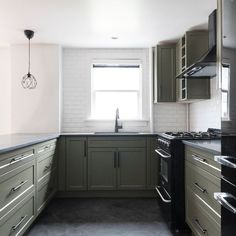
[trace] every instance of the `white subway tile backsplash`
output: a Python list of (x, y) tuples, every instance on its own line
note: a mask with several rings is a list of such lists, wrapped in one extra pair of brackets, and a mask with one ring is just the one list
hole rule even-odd
[(221, 128), (221, 93), (219, 89), (217, 89), (217, 86), (218, 82), (217, 78), (213, 78), (211, 81), (211, 99), (198, 102), (190, 104), (190, 130), (193, 131), (206, 131), (208, 127), (213, 128)]

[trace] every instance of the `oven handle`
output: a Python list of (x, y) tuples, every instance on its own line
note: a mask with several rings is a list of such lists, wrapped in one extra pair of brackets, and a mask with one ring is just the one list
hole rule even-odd
[(155, 186), (155, 188), (158, 194), (162, 200), (163, 202), (167, 203), (171, 203), (171, 199), (165, 199), (161, 193), (159, 189), (160, 188), (162, 187), (158, 186)]
[(235, 200), (236, 203), (236, 197), (235, 197), (231, 194), (223, 192), (217, 192), (215, 193), (214, 194), (214, 198), (224, 207), (234, 214), (236, 214), (236, 208), (229, 203), (226, 199), (226, 198), (230, 198)]
[(228, 156), (214, 156), (214, 160), (220, 164), (228, 167), (236, 169), (236, 164), (228, 160), (228, 159), (232, 158), (235, 159), (235, 158)]
[(170, 157), (172, 156), (168, 154), (166, 155), (161, 152), (167, 153), (161, 149), (155, 149), (155, 152), (161, 156), (162, 157), (166, 159), (172, 158)]

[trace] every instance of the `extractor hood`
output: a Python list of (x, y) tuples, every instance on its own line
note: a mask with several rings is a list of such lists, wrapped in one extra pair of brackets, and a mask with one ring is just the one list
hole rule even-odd
[(215, 10), (210, 14), (208, 23), (209, 37), (209, 48), (207, 52), (197, 61), (176, 77), (177, 79), (182, 78), (194, 79), (195, 78), (211, 78), (216, 76), (216, 50), (217, 52), (216, 45), (216, 36), (217, 32), (216, 25), (216, 20), (217, 10)]

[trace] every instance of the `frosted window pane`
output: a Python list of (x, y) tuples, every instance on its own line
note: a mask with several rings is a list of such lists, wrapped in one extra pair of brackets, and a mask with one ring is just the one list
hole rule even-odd
[(223, 67), (222, 70), (222, 90), (229, 90), (229, 85), (230, 71), (229, 67)]
[(226, 92), (222, 92), (222, 118), (226, 119), (230, 118), (228, 116), (228, 93)]
[(115, 119), (115, 114), (116, 108), (119, 108), (120, 114), (120, 119), (137, 119), (138, 117), (138, 93), (136, 92), (95, 92), (95, 105), (94, 109), (95, 117), (99, 119)]
[(140, 68), (132, 68), (112, 67), (100, 67), (96, 68), (97, 67), (93, 68), (93, 89), (96, 90), (139, 90), (140, 86), (139, 82), (140, 80)]

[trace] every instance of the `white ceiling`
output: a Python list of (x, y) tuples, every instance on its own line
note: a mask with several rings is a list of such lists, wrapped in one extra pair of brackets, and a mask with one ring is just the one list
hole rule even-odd
[[(23, 29), (31, 29), (35, 30), (35, 36), (32, 43), (52, 43), (61, 44), (65, 46), (90, 47), (148, 47), (164, 41), (172, 41), (182, 36), (185, 31), (193, 28), (202, 28), (206, 27), (208, 16), (211, 11), (215, 9), (217, 0), (0, 0), (0, 45), (20, 43), (25, 43), (26, 39), (23, 33)], [(120, 38), (116, 40), (110, 39), (115, 36)]]

